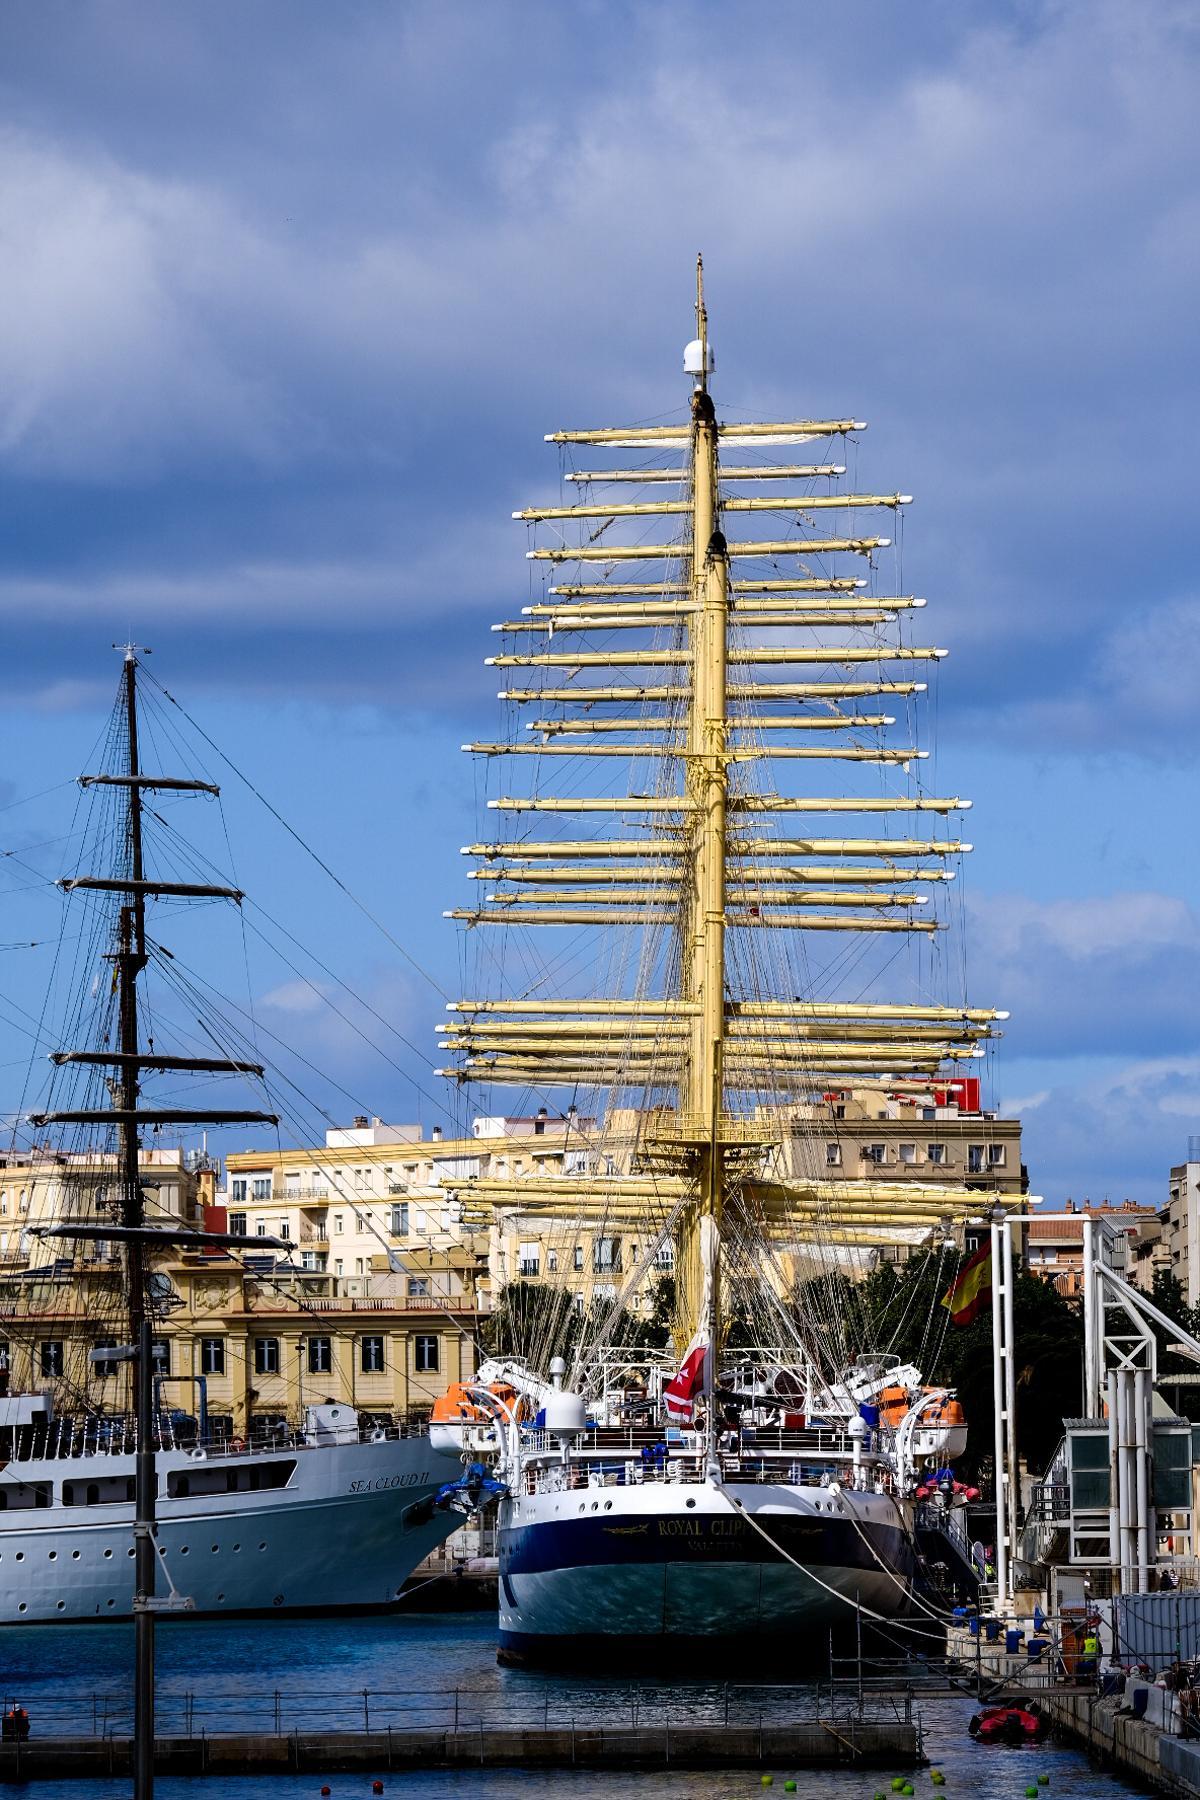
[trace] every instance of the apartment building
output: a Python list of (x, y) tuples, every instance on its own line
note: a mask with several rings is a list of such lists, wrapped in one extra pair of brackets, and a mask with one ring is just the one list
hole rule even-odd
[[(345, 1294), (459, 1300), (470, 1297), (478, 1310), (487, 1311), (502, 1288), (517, 1281), (553, 1281), (572, 1290), (580, 1303), (614, 1298), (647, 1255), (661, 1274), (674, 1269), (673, 1246), (657, 1242), (653, 1231), (620, 1233), (557, 1221), (517, 1207), (490, 1209), (486, 1221), (462, 1208), (455, 1185), (479, 1176), (518, 1181), (542, 1174), (577, 1176), (583, 1193), (587, 1175), (627, 1168), (638, 1121), (633, 1113), (616, 1115), (599, 1142), (595, 1122), (571, 1112), (555, 1118), (544, 1108), (532, 1116), (478, 1116), (469, 1137), (447, 1138), (437, 1126), (426, 1139), (418, 1128), (358, 1118), (350, 1128), (327, 1131), (324, 1149), (245, 1151), (227, 1157), (224, 1200), (230, 1231), (247, 1237), (250, 1257), (255, 1236), (284, 1238), (304, 1272), (331, 1274)], [(648, 1295), (639, 1291), (631, 1303), (648, 1307)]]
[[(87, 1242), (41, 1237), (38, 1228), (71, 1223), (94, 1226), (118, 1222), (120, 1211), (116, 1158), (98, 1153), (79, 1153), (36, 1147), (27, 1152), (0, 1154), (0, 1274), (21, 1272), (56, 1262), (112, 1263), (117, 1253), (112, 1241), (100, 1239)], [(216, 1164), (202, 1153), (175, 1148), (143, 1149), (139, 1158), (148, 1222), (192, 1224), (199, 1227), (216, 1192)]]
[(943, 1184), (1000, 1195), (1027, 1192), (1028, 1181), (1021, 1157), (1021, 1121), (981, 1109), (979, 1080), (969, 1077), (925, 1095), (897, 1096), (865, 1091), (833, 1092), (794, 1108), (791, 1141), (791, 1174), (797, 1178), (835, 1181), (877, 1178), (891, 1183)]
[(1189, 1137), (1187, 1160), (1170, 1170), (1167, 1203), (1161, 1213), (1163, 1243), (1167, 1259), (1165, 1263), (1180, 1281), (1187, 1302), (1191, 1307), (1200, 1304), (1200, 1136)]
[(1083, 1281), (1083, 1220), (1088, 1217), (1103, 1221), (1111, 1228), (1111, 1265), (1115, 1272), (1147, 1290), (1152, 1286), (1152, 1257), (1161, 1237), (1158, 1209), (1127, 1200), (1120, 1205), (1067, 1202), (1064, 1212), (1053, 1214), (1041, 1213), (1025, 1225), (1025, 1255), (1028, 1271), (1053, 1285), (1064, 1297), (1074, 1300), (1081, 1294)]

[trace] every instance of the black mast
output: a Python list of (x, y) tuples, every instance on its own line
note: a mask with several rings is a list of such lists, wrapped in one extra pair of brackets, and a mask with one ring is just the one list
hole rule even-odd
[[(118, 1047), (116, 1052), (70, 1051), (55, 1053), (55, 1063), (107, 1064), (116, 1067), (112, 1106), (30, 1115), (32, 1124), (107, 1124), (117, 1130), (121, 1216), (120, 1240), (125, 1246), (137, 1433), (135, 1492), (135, 1591), (133, 1601), (135, 1642), (134, 1800), (152, 1800), (154, 1780), (154, 1649), (156, 1613), (169, 1603), (156, 1598), (156, 1498), (153, 1320), (146, 1292), (153, 1248), (215, 1235), (147, 1228), (140, 1168), (141, 1126), (166, 1123), (279, 1123), (275, 1114), (243, 1110), (201, 1113), (188, 1109), (139, 1109), (142, 1071), (189, 1070), (262, 1076), (261, 1066), (243, 1062), (161, 1056), (139, 1049), (138, 980), (146, 965), (145, 905), (147, 896), (242, 899), (239, 889), (149, 880), (145, 875), (142, 834), (142, 792), (159, 788), (217, 793), (212, 783), (142, 774), (139, 753), (135, 646), (124, 646), (123, 697), (126, 733), (126, 772), (80, 778), (82, 783), (122, 786), (127, 792), (125, 873), (114, 877), (83, 877), (61, 883), (64, 888), (99, 889), (122, 894), (113, 956), (118, 994)], [(63, 1227), (49, 1235), (86, 1237), (103, 1228)]]

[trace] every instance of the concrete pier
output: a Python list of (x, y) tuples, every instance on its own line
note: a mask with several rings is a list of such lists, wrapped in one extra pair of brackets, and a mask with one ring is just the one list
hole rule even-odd
[[(263, 1733), (159, 1738), (156, 1744), (156, 1771), (162, 1775), (250, 1774), (438, 1769), (468, 1770), (473, 1767), (701, 1768), (728, 1767), (791, 1769), (827, 1767), (912, 1768), (924, 1763), (920, 1722), (836, 1717), (782, 1725), (556, 1726), (526, 1729)], [(42, 1739), (32, 1737), (22, 1744), (0, 1744), (0, 1782), (104, 1777), (129, 1773), (131, 1752), (127, 1737)]]
[[(1175, 1796), (1177, 1800), (1200, 1800), (1200, 1741), (1182, 1739), (1150, 1717), (1135, 1718), (1120, 1695), (1101, 1700), (1093, 1694), (1080, 1693), (1051, 1695), (1044, 1701), (1058, 1728), (1079, 1741), (1099, 1762), (1144, 1781), (1159, 1793)], [(1150, 1689), (1157, 1698), (1171, 1699), (1159, 1689)]]

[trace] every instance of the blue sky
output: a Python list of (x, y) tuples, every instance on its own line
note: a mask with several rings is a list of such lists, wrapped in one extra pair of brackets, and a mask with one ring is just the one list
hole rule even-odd
[[(508, 512), (554, 486), (546, 429), (653, 416), (679, 406), (694, 251), (705, 249), (721, 401), (733, 411), (866, 417), (858, 470), (871, 487), (912, 491), (904, 569), (950, 659), (938, 681), (938, 780), (972, 796), (968, 960), (972, 993), (1014, 1012), (995, 1067), (995, 1099), (1023, 1110), (1034, 1188), (1052, 1197), (1157, 1198), (1200, 1121), (1195, 819), (1200, 623), (1189, 487), (1200, 436), (1194, 318), (1200, 215), (1194, 112), (1200, 45), (1195, 9), (1167, 1), (898, 6), (855, 0), (818, 16), (793, 4), (348, 4), (44, 3), (0, 19), (0, 460), (5, 526), (0, 554), (0, 841), (7, 941), (48, 936), (71, 790), (28, 798), (77, 772), (105, 721), (118, 668), (108, 645), (131, 634), (154, 647), (153, 670), (433, 976), (418, 975), (232, 783), (226, 812), (241, 881), (385, 1016), (383, 1057), (253, 947), (248, 979), (256, 1009), (377, 1113), (439, 1117), (439, 1085), (394, 1033), (425, 1046), (444, 990), (457, 987), (457, 946), (440, 910), (464, 898), (459, 845), (475, 835), (473, 775), (456, 746), (495, 725), (487, 627), (524, 598), (523, 538)], [(17, 1106), (29, 1044), (13, 1006), (39, 1012), (47, 951), (0, 952), (3, 1088)]]

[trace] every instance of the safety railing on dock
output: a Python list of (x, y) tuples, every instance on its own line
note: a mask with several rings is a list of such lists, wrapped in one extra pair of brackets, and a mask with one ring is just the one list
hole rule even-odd
[[(659, 1687), (634, 1682), (605, 1685), (557, 1682), (522, 1692), (513, 1687), (461, 1688), (432, 1696), (427, 1690), (369, 1689), (347, 1691), (295, 1688), (249, 1693), (245, 1689), (158, 1691), (155, 1726), (160, 1737), (196, 1738), (240, 1734), (289, 1736), (297, 1732), (442, 1732), (455, 1736), (517, 1730), (666, 1731), (699, 1725), (762, 1728), (845, 1721), (896, 1722), (921, 1727), (911, 1693), (848, 1692), (838, 1684), (723, 1684)], [(42, 1694), (26, 1688), (0, 1697), (0, 1713), (23, 1705), (37, 1737), (127, 1738), (132, 1728), (132, 1703), (128, 1690)]]

